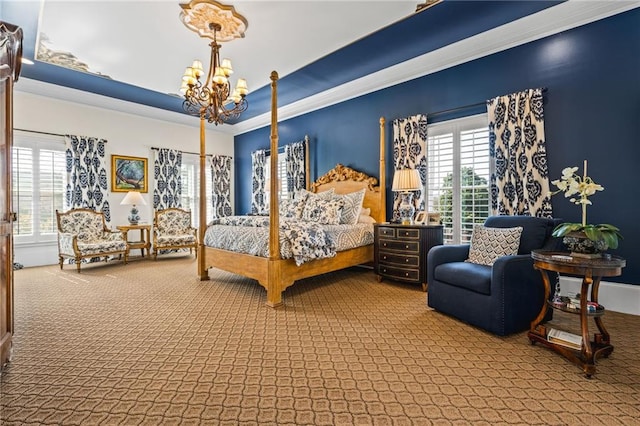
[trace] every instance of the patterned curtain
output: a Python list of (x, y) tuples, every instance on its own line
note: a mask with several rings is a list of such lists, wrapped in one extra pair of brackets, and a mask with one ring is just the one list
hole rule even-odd
[(300, 141), (289, 144), (285, 146), (286, 169), (287, 177), (287, 189), (288, 193), (291, 198), (297, 190), (306, 189), (305, 162), (305, 141)]
[(251, 212), (254, 214), (262, 214), (267, 213), (265, 194), (265, 183), (266, 179), (265, 175), (266, 159), (266, 150), (257, 150), (251, 154), (252, 162), (252, 189)]
[(157, 149), (154, 164), (154, 173), (155, 185), (153, 201), (154, 210), (160, 210), (173, 207), (181, 207), (181, 191), (182, 193), (181, 179), (182, 151), (166, 149)]
[(492, 214), (509, 215), (526, 215), (544, 217), (552, 216), (545, 143), (542, 89), (531, 89), (521, 92), (495, 98), (487, 101), (489, 123), (492, 208)]
[[(397, 119), (393, 121), (393, 150), (394, 170), (410, 168), (419, 170), (423, 186), (426, 184), (427, 172), (427, 115), (420, 114), (402, 119)], [(425, 205), (424, 190), (413, 191), (413, 203), (416, 211), (426, 210)], [(401, 202), (400, 193), (394, 192), (393, 209), (392, 217), (394, 221), (399, 219), (398, 208)]]
[(103, 212), (106, 221), (110, 222), (110, 206), (107, 195), (108, 191), (107, 176), (105, 156), (105, 146), (106, 140), (89, 137), (70, 135), (65, 135), (66, 151), (66, 169), (67, 173), (66, 204), (69, 208), (87, 208)]
[(218, 218), (232, 215), (231, 201), (230, 196), (231, 168), (231, 157), (219, 155), (215, 155), (210, 158), (210, 163), (212, 179), (212, 199), (213, 217)]

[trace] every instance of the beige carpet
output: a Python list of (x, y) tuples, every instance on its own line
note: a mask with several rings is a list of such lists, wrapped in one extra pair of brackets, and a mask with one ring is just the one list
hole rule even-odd
[[(180, 256), (134, 261), (125, 266), (118, 262), (86, 266), (79, 275), (71, 265), (61, 272), (56, 265), (15, 271), (16, 330), (13, 361), (3, 370), (0, 388), (0, 423), (8, 425), (29, 424), (93, 425), (180, 424), (416, 425), (431, 424), (640, 424), (640, 317), (610, 312), (603, 318), (616, 348), (611, 356), (598, 362), (595, 377), (586, 380), (579, 368), (547, 349), (530, 344), (524, 333), (501, 339), (426, 308), (424, 293), (417, 286), (375, 281), (372, 271), (355, 268), (298, 282), (284, 293), (284, 308), (275, 311), (264, 304), (266, 292), (253, 281), (215, 270), (210, 272), (211, 281), (199, 282), (193, 257)], [(577, 316), (564, 319), (565, 324), (577, 323)]]

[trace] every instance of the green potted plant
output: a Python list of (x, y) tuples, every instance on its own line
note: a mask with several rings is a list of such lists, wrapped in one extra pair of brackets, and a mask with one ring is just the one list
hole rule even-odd
[(587, 174), (587, 161), (584, 160), (583, 176), (577, 175), (578, 167), (568, 167), (563, 169), (561, 178), (550, 182), (558, 188), (552, 195), (562, 192), (569, 201), (582, 207), (582, 223), (563, 223), (557, 226), (551, 234), (555, 237), (563, 237), (563, 241), (574, 253), (597, 253), (607, 250), (607, 248), (616, 249), (622, 236), (618, 228), (610, 224), (587, 224), (586, 217), (586, 206), (592, 204), (588, 197), (605, 189), (600, 185), (595, 183)]

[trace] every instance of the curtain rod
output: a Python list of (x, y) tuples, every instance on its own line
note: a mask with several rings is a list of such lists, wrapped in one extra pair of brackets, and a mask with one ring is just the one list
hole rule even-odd
[[(307, 135), (306, 134), (302, 142), (305, 142), (307, 147), (308, 147), (309, 140), (309, 136)], [(285, 148), (288, 144), (287, 145), (279, 146), (278, 148), (278, 152), (283, 152)], [(267, 155), (271, 153), (271, 149), (267, 149), (266, 151), (265, 149), (265, 154), (267, 154)], [(294, 141), (293, 143), (295, 143)]]
[[(193, 152), (181, 151), (181, 152), (185, 154), (198, 155), (198, 156), (201, 154)], [(167, 149), (171, 149), (172, 148), (167, 148), (149, 147), (153, 150)], [(214, 154), (205, 154), (205, 156), (210, 157), (214, 156)], [(225, 155), (223, 155), (232, 159), (234, 158), (231, 156)]]
[(24, 129), (16, 128), (13, 130), (27, 132), (32, 133), (48, 135), (55, 136), (65, 137), (66, 135), (55, 133), (40, 131)]
[[(38, 134), (49, 135), (53, 136), (64, 137), (68, 136), (68, 135), (56, 133), (48, 132), (33, 130), (26, 129), (14, 128), (14, 130), (19, 131)], [(90, 136), (80, 136), (82, 137), (86, 137), (96, 139), (102, 139), (102, 138)], [(103, 141), (104, 143), (108, 143), (108, 141), (104, 140)]]
[[(479, 102), (459, 107), (438, 111), (435, 112), (427, 113), (427, 117), (436, 115), (440, 115), (455, 112), (481, 106), (486, 104), (487, 101), (482, 101), (484, 102)], [(545, 93), (547, 90), (547, 88), (542, 88), (542, 92)]]
[[(277, 151), (278, 153), (283, 152), (284, 152), (285, 147), (283, 145), (282, 147), (278, 147)], [(266, 151), (265, 149), (265, 154), (268, 155), (271, 153), (271, 149), (267, 149)]]

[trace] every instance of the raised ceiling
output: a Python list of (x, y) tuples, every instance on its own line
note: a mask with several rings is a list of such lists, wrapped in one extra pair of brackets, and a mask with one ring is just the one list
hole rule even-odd
[[(247, 78), (250, 89), (249, 109), (236, 124), (218, 126), (217, 130), (237, 134), (266, 124), (269, 106), (269, 75), (273, 69), (280, 73), (279, 98), (283, 119), (451, 66), (478, 57), (639, 6), (639, 1), (598, 2), (528, 1), (444, 1), (415, 14), (419, 1), (256, 1), (236, 0), (230, 3), (249, 21), (245, 37), (223, 44), (220, 56), (232, 59), (236, 77)], [(86, 65), (88, 73), (37, 60), (34, 65), (24, 67), (16, 89), (146, 116), (196, 125), (193, 118), (181, 113), (181, 99), (176, 95), (184, 68), (197, 58), (207, 62), (209, 55), (208, 40), (200, 38), (181, 23), (179, 2), (162, 0), (100, 1), (0, 1), (1, 19), (21, 26), (25, 32), (24, 56), (33, 60), (38, 49), (54, 57), (66, 51), (65, 60)]]

